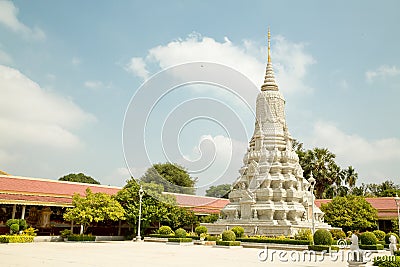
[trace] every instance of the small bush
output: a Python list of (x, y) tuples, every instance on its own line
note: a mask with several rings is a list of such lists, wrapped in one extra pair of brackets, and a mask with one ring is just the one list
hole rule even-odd
[(220, 241), (216, 241), (216, 245), (223, 246), (240, 246), (240, 241), (224, 241), (218, 240)]
[(171, 242), (184, 243), (192, 242), (193, 241), (192, 238), (168, 238), (168, 242)]
[(33, 242), (34, 237), (33, 236), (23, 235), (0, 235), (0, 243), (28, 243)]
[(346, 235), (344, 231), (340, 229), (331, 229), (330, 232), (332, 236), (332, 238), (336, 240), (341, 239), (345, 239), (346, 237)]
[(236, 236), (234, 232), (231, 230), (225, 230), (222, 234), (222, 241), (234, 241), (236, 240)]
[(30, 227), (26, 229), (25, 228), (24, 232), (26, 235), (30, 236), (34, 236), (38, 235), (36, 233), (38, 230), (32, 227)]
[(308, 240), (312, 241), (313, 239), (312, 233), (310, 229), (301, 229), (295, 236), (295, 240)]
[(386, 234), (385, 238), (385, 242), (386, 244), (390, 244), (390, 243), (389, 239), (391, 235), (394, 235), (396, 238), (396, 242), (399, 243), (400, 241), (399, 242), (399, 237), (396, 233), (390, 232)]
[(329, 245), (309, 245), (308, 248), (309, 250), (318, 251), (324, 251), (328, 252), (330, 250), (331, 246)]
[(325, 245), (330, 246), (332, 243), (333, 239), (331, 234), (328, 230), (322, 229), (318, 229), (314, 234), (314, 238), (313, 236), (314, 241), (314, 245)]
[(385, 239), (385, 235), (386, 235), (384, 231), (378, 230), (374, 230), (373, 232), (378, 240), (379, 241), (383, 241)]
[(10, 229), (12, 233), (17, 234), (19, 232), (19, 228), (20, 229), (18, 224), (12, 224), (11, 226), (10, 224)]
[(360, 235), (360, 241), (362, 245), (376, 245), (378, 240), (377, 239), (374, 233), (370, 232), (365, 232)]
[(195, 229), (195, 233), (200, 236), (202, 234), (206, 234), (208, 231), (207, 227), (205, 226), (197, 226)]
[(283, 244), (302, 245), (311, 245), (311, 241), (309, 240), (305, 240), (285, 239), (281, 239), (262, 237), (250, 237), (248, 238), (239, 238), (236, 240), (243, 242), (263, 243), (268, 243)]
[(236, 237), (239, 238), (241, 238), (243, 236), (244, 232), (244, 228), (240, 226), (236, 226), (234, 227), (230, 230), (234, 232)]
[(187, 234), (187, 232), (182, 228), (180, 228), (176, 230), (175, 233), (175, 237), (180, 238), (185, 238)]
[(219, 236), (215, 236), (207, 235), (205, 239), (207, 241), (215, 241), (219, 240)]
[(91, 235), (81, 235), (73, 234), (69, 236), (68, 237), (68, 241), (95, 241), (96, 237)]
[[(393, 256), (383, 255), (385, 256), (380, 256), (374, 257), (373, 261), (373, 265), (376, 266), (395, 267), (399, 266), (400, 267), (400, 258), (399, 256)], [(387, 263), (393, 263), (394, 265), (387, 265)], [(395, 265), (397, 264), (399, 264), (399, 265)]]
[(173, 233), (172, 229), (168, 226), (162, 226), (158, 229), (158, 233), (164, 235), (169, 235)]
[(71, 230), (67, 229), (65, 229), (60, 232), (60, 236), (63, 238), (67, 238), (72, 234)]
[(383, 250), (384, 248), (385, 247), (381, 244), (369, 245), (365, 245), (361, 244), (360, 246), (359, 244), (360, 249), (369, 250)]

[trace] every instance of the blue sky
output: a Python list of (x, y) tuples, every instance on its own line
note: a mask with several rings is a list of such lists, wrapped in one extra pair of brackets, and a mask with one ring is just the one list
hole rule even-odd
[[(378, 182), (388, 178), (399, 183), (398, 168), (400, 161), (400, 128), (398, 122), (398, 108), (400, 73), (400, 37), (398, 28), (400, 22), (398, 1), (336, 1), (332, 2), (312, 1), (254, 1), (250, 4), (239, 1), (117, 1), (37, 1), (0, 1), (0, 169), (16, 175), (55, 179), (71, 172), (83, 172), (106, 184), (122, 186), (128, 177), (122, 150), (122, 124), (129, 101), (144, 81), (164, 68), (189, 61), (210, 61), (226, 65), (244, 74), (258, 86), (262, 83), (266, 58), (265, 53), (266, 27), (271, 26), (272, 40), (272, 56), (278, 84), (287, 101), (286, 112), (289, 129), (293, 137), (303, 142), (306, 148), (327, 147), (337, 155), (337, 159), (342, 167), (353, 165), (360, 174), (359, 182)], [(213, 141), (217, 152), (232, 148), (229, 143), (234, 144), (232, 169), (223, 175), (219, 182), (235, 181), (251, 130), (246, 126), (247, 135), (238, 135), (229, 139), (219, 127), (198, 124), (187, 129), (180, 142), (182, 153), (194, 158), (201, 140)], [(207, 95), (233, 106), (235, 101), (209, 85), (209, 88), (188, 88), (182, 93), (165, 99), (164, 111), (173, 108), (177, 101)], [(135, 176), (140, 176), (147, 167), (139, 158), (147, 155), (138, 155), (130, 167)], [(253, 124), (252, 119), (247, 111), (238, 112), (248, 126)], [(254, 105), (257, 91), (241, 92), (254, 102), (248, 104)], [(155, 157), (152, 162), (163, 161), (162, 157)]]

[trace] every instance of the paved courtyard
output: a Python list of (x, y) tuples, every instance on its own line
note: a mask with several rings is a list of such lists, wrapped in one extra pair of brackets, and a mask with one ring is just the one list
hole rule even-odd
[(279, 251), (275, 251), (274, 259), (271, 263), (271, 255), (273, 251), (268, 251), (270, 258), (263, 262), (258, 259), (260, 249), (250, 248), (239, 248), (235, 249), (215, 248), (197, 245), (191, 246), (182, 246), (148, 242), (142, 243), (136, 243), (129, 241), (125, 241), (117, 242), (112, 242), (80, 243), (47, 242), (20, 244), (0, 244), (0, 267), (23, 266), (97, 266), (111, 266), (115, 267), (120, 266), (183, 266), (187, 267), (202, 266), (299, 266), (333, 266), (338, 267), (343, 266), (347, 266), (347, 262), (339, 260), (334, 261), (328, 256), (320, 263), (320, 256), (316, 262), (303, 261), (297, 262), (290, 261), (290, 255), (282, 256), (289, 261), (285, 263), (279, 262), (278, 255)]

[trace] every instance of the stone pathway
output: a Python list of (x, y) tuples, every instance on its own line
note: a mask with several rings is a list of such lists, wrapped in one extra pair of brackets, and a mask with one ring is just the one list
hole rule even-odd
[[(20, 244), (0, 244), (0, 267), (27, 266), (55, 266), (59, 267), (66, 266), (105, 266), (109, 267), (130, 266), (180, 266), (184, 267), (209, 266), (247, 266), (317, 266), (336, 267), (347, 266), (347, 262), (339, 260), (333, 261), (328, 255), (321, 263), (321, 257), (317, 258), (317, 262), (311, 261), (291, 261), (290, 257), (296, 258), (297, 254), (278, 255), (282, 251), (269, 250), (268, 253), (269, 258), (265, 262), (258, 260), (261, 249), (249, 248), (237, 248), (233, 249), (217, 248), (196, 245), (190, 246), (169, 245), (162, 243), (155, 243), (149, 242), (137, 243), (129, 241), (114, 241), (112, 242), (81, 243), (47, 242)], [(287, 262), (280, 262), (279, 257), (289, 260)], [(271, 263), (272, 252), (274, 257)], [(265, 253), (260, 256), (265, 257)]]

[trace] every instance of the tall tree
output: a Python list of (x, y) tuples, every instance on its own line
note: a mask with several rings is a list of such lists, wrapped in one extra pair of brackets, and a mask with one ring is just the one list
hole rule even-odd
[(348, 166), (348, 168), (343, 171), (344, 175), (344, 180), (346, 184), (349, 188), (350, 192), (352, 191), (356, 184), (358, 178), (358, 174), (352, 166)]
[(124, 219), (124, 214), (125, 212), (121, 205), (111, 196), (107, 194), (103, 193), (92, 193), (89, 187), (86, 190), (86, 196), (83, 197), (76, 193), (73, 197), (72, 203), (74, 207), (67, 210), (63, 216), (65, 220), (69, 221), (73, 221), (79, 224), (83, 225), (86, 230), (92, 222), (100, 222), (106, 220), (110, 220), (115, 221), (119, 220)]
[[(167, 225), (173, 228), (177, 228), (189, 225), (196, 222), (197, 218), (192, 212), (178, 206), (174, 196), (163, 194), (164, 189), (162, 185), (154, 183), (145, 183), (141, 180), (141, 185), (142, 185), (145, 193), (142, 199), (142, 215), (141, 226), (142, 235), (150, 226)], [(137, 230), (139, 207), (139, 191), (140, 185), (132, 177), (123, 188), (123, 189), (118, 192), (116, 197), (119, 202), (126, 211), (125, 216), (128, 222), (135, 232)]]
[(191, 194), (195, 194), (195, 189), (194, 187), (197, 181), (197, 178), (192, 178), (184, 168), (184, 167), (171, 163), (158, 163), (160, 164), (155, 164), (147, 170), (145, 174), (139, 179), (146, 183), (151, 183), (151, 182), (159, 184), (163, 186), (165, 191), (169, 192), (178, 193)]
[(209, 197), (226, 198), (227, 198), (231, 188), (231, 185), (229, 184), (222, 184), (220, 185), (208, 187), (210, 188), (206, 190), (206, 194), (205, 195)]
[(338, 177), (340, 174), (340, 168), (334, 160), (336, 155), (325, 148), (315, 148), (312, 150), (307, 150), (305, 154), (300, 163), (304, 171), (304, 177), (309, 177), (312, 171), (314, 177), (316, 181), (315, 188), (317, 198), (322, 198), (324, 191), (337, 181)]
[(95, 184), (100, 184), (100, 182), (99, 182), (93, 178), (82, 173), (78, 173), (78, 174), (71, 173), (71, 174), (66, 175), (58, 179), (60, 181), (65, 181), (82, 183)]
[(364, 197), (351, 195), (344, 197), (336, 197), (329, 203), (321, 205), (321, 209), (325, 214), (324, 218), (326, 222), (335, 227), (341, 227), (345, 231), (354, 230), (358, 230), (362, 231), (375, 229), (377, 225), (377, 210), (371, 206), (371, 204), (366, 201)]

